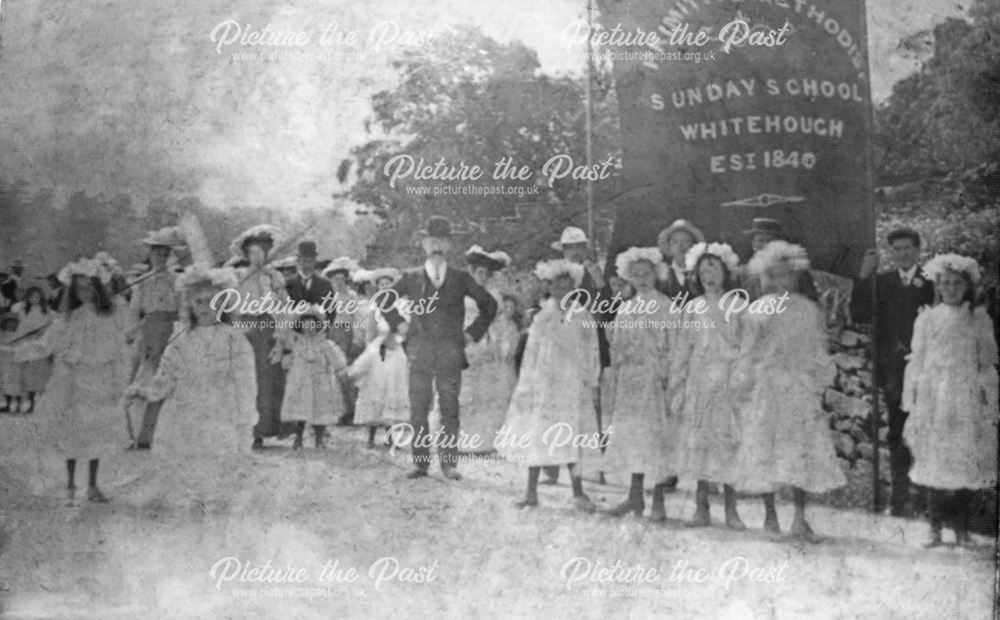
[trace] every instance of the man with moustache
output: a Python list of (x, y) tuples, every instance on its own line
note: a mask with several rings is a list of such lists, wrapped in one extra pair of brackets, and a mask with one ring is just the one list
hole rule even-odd
[(678, 219), (665, 229), (660, 232), (657, 238), (657, 245), (669, 267), (667, 278), (656, 283), (656, 289), (672, 300), (687, 293), (689, 298), (693, 298), (685, 269), (685, 258), (687, 253), (695, 243), (704, 242), (704, 234), (688, 220)]
[[(903, 440), (903, 431), (908, 413), (901, 409), (902, 388), (907, 356), (910, 352), (913, 326), (920, 307), (933, 304), (935, 299), (933, 283), (921, 277), (918, 263), (921, 243), (919, 234), (911, 228), (897, 228), (889, 233), (887, 238), (896, 268), (875, 274), (878, 263), (878, 251), (872, 248), (865, 255), (851, 299), (851, 312), (854, 322), (867, 322), (874, 319), (875, 339), (875, 360), (877, 377), (887, 405), (889, 425), (887, 439), (890, 455), (891, 485), (890, 511), (893, 516), (906, 515), (909, 496), (909, 469), (912, 464), (912, 455)], [(876, 290), (874, 304), (872, 298), (872, 285)]]
[[(407, 477), (413, 479), (427, 476), (430, 460), (430, 448), (424, 445), (428, 431), (428, 415), (433, 403), (433, 389), (437, 391), (445, 444), (439, 448), (438, 455), (443, 475), (450, 480), (462, 479), (457, 470), (457, 447), (459, 428), (459, 398), (462, 370), (468, 366), (464, 350), (466, 345), (482, 338), (497, 312), (497, 303), (489, 292), (474, 281), (467, 271), (451, 267), (447, 261), (447, 254), (451, 247), (451, 224), (445, 217), (433, 216), (428, 221), (420, 242), (427, 258), (422, 266), (406, 271), (400, 280), (389, 289), (398, 297), (409, 299), (420, 312), (413, 311), (408, 329), (396, 307), (388, 308), (391, 299), (382, 299), (379, 304), (380, 310), (392, 329), (406, 336), (404, 345), (409, 361), (409, 394), (412, 424), (414, 431), (412, 452), (415, 468)], [(478, 306), (478, 317), (464, 332), (465, 297), (471, 297)]]

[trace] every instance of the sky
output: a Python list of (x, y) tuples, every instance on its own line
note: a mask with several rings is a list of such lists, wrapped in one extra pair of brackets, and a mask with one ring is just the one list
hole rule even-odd
[[(41, 0), (2, 0), (0, 43), (0, 173), (7, 179), (23, 179), (37, 187), (53, 187), (61, 199), (74, 190), (111, 194), (126, 192), (140, 205), (152, 195), (196, 195), (211, 206), (266, 205), (295, 209), (330, 205), (332, 192), (343, 191), (334, 174), (351, 147), (364, 142), (370, 95), (395, 83), (389, 59), (409, 47), (428, 44), (429, 35), (459, 24), (474, 24), (501, 43), (517, 39), (538, 52), (543, 71), (550, 73), (582, 72), (582, 45), (569, 43), (563, 34), (568, 24), (585, 17), (584, 0), (506, 0), (497, 3), (474, 0), (385, 0), (380, 2), (244, 0), (238, 4), (195, 0), (135, 0), (52, 2)], [(877, 102), (888, 96), (893, 83), (916, 68), (918, 59), (897, 50), (900, 40), (963, 11), (953, 0), (870, 0), (868, 4), (873, 96)], [(292, 37), (311, 33), (307, 45), (279, 47), (287, 56), (263, 60), (242, 55), (263, 49), (222, 42), (261, 31), (266, 26)], [(323, 31), (327, 32), (327, 46), (317, 45)]]

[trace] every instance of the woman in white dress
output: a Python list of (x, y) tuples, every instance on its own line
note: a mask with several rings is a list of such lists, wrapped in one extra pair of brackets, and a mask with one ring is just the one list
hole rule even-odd
[(791, 531), (795, 537), (811, 542), (818, 540), (805, 518), (806, 493), (823, 493), (847, 484), (829, 433), (828, 414), (822, 409), (822, 393), (832, 383), (836, 370), (827, 351), (823, 315), (817, 302), (803, 294), (810, 262), (803, 247), (775, 240), (755, 255), (749, 265), (750, 274), (761, 276), (764, 295), (756, 302), (760, 308), (772, 308), (774, 313), (744, 311), (740, 351), (730, 383), (735, 392), (736, 402), (744, 403), (739, 413), (743, 431), (742, 440), (733, 462), (733, 486), (740, 491), (763, 494), (765, 509), (764, 529), (773, 534), (780, 533), (773, 493), (781, 486), (792, 486), (795, 510)]
[(920, 313), (915, 321), (912, 347), (904, 377), (903, 408), (910, 413), (903, 435), (914, 456), (914, 465), (909, 475), (913, 482), (930, 488), (930, 508), (931, 530), (928, 547), (941, 545), (942, 522), (948, 521), (954, 529), (957, 543), (964, 546), (973, 544), (968, 532), (970, 515), (974, 512), (973, 500), (982, 489), (995, 487), (997, 480), (998, 377), (996, 368), (998, 353), (991, 320), (983, 307), (974, 305), (975, 287), (980, 277), (979, 267), (974, 259), (947, 253), (931, 259), (923, 268), (924, 275), (934, 282), (940, 303)]
[(740, 335), (738, 316), (728, 321), (720, 304), (724, 294), (733, 288), (733, 273), (740, 260), (728, 244), (700, 242), (691, 248), (686, 255), (686, 267), (690, 274), (692, 291), (700, 295), (688, 303), (688, 308), (704, 311), (684, 315), (690, 326), (677, 332), (669, 379), (669, 390), (672, 395), (671, 410), (679, 419), (679, 438), (675, 452), (677, 476), (682, 480), (697, 480), (696, 512), (689, 525), (699, 527), (710, 526), (709, 499), (709, 482), (724, 484), (726, 525), (732, 529), (744, 531), (745, 527), (737, 512), (734, 488), (729, 484), (732, 477), (731, 460), (738, 446), (741, 433), (733, 394), (727, 384), (739, 351)]
[(575, 505), (583, 511), (592, 512), (597, 508), (583, 491), (582, 474), (578, 467), (582, 460), (582, 446), (589, 437), (588, 449), (597, 452), (600, 436), (594, 409), (594, 398), (600, 372), (597, 332), (588, 323), (593, 316), (575, 304), (567, 312), (559, 304), (583, 280), (583, 266), (561, 259), (539, 263), (536, 268), (537, 276), (549, 284), (549, 295), (532, 321), (519, 375), (504, 422), (505, 431), (495, 447), (506, 458), (527, 467), (528, 475), (526, 496), (515, 505), (520, 508), (538, 506), (537, 487), (542, 466), (566, 466), (571, 478)]
[[(237, 286), (237, 277), (229, 268), (212, 269), (205, 265), (191, 265), (177, 280), (177, 286), (182, 295), (182, 312), (190, 321), (190, 326), (173, 337), (166, 348), (155, 376), (131, 385), (125, 393), (131, 398), (142, 397), (149, 401), (164, 401), (158, 419), (156, 440), (152, 446), (152, 455), (160, 459), (196, 493), (199, 486), (219, 487), (217, 480), (221, 472), (237, 469), (232, 462), (238, 455), (248, 453), (253, 426), (258, 419), (254, 352), (250, 343), (242, 332), (222, 322), (213, 300), (219, 291)], [(225, 467), (219, 465), (220, 459), (228, 462)]]
[[(501, 312), (495, 319), (482, 339), (466, 347), (465, 352), (469, 366), (463, 373), (459, 398), (462, 432), (470, 437), (478, 437), (481, 451), (492, 451), (494, 439), (502, 426), (516, 378), (513, 362), (513, 355), (516, 348), (518, 335), (517, 330), (508, 317)], [(498, 308), (505, 307), (500, 292), (491, 284), (494, 274), (509, 265), (512, 259), (502, 251), (488, 253), (476, 244), (465, 253), (469, 273), (477, 283), (488, 291), (497, 302)], [(465, 327), (475, 321), (478, 314), (476, 303), (471, 298), (466, 298)]]
[(619, 275), (629, 280), (636, 292), (629, 304), (619, 309), (611, 338), (611, 364), (614, 378), (612, 412), (613, 423), (605, 452), (604, 472), (623, 478), (630, 478), (629, 497), (607, 513), (613, 516), (622, 516), (630, 512), (640, 517), (645, 509), (644, 481), (653, 482), (653, 503), (650, 520), (665, 521), (664, 495), (667, 489), (666, 481), (674, 472), (670, 470), (670, 460), (677, 433), (675, 416), (670, 415), (666, 394), (672, 336), (670, 326), (670, 300), (655, 288), (656, 280), (666, 278), (667, 267), (658, 248), (648, 248), (631, 248), (617, 256), (616, 267)]

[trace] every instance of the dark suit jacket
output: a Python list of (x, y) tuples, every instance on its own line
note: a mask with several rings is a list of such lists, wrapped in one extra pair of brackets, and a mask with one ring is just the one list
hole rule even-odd
[[(300, 274), (297, 273), (286, 280), (286, 290), (289, 298), (296, 302), (301, 301), (305, 301), (311, 304), (322, 304), (325, 296), (329, 295), (329, 300), (333, 300), (333, 291), (331, 282), (318, 274), (314, 274), (310, 280), (310, 285), (308, 289), (305, 288)], [(331, 308), (328, 316), (332, 319), (335, 314), (335, 309)]]
[(690, 277), (686, 278), (685, 284), (681, 284), (677, 279), (672, 268), (668, 262), (668, 271), (666, 280), (657, 281), (656, 288), (657, 290), (672, 300), (679, 294), (688, 293), (689, 299), (694, 297), (689, 285), (690, 281)]
[[(463, 352), (465, 345), (464, 333), (468, 333), (476, 341), (482, 338), (497, 313), (498, 306), (492, 295), (476, 283), (469, 274), (449, 264), (441, 288), (435, 289), (423, 266), (405, 271), (401, 278), (392, 288), (398, 296), (412, 300), (415, 308), (427, 308), (429, 300), (437, 293), (437, 298), (430, 312), (411, 314), (409, 329), (406, 338), (406, 349), (411, 355), (415, 349), (432, 350), (441, 347), (456, 347)], [(474, 299), (480, 312), (474, 322), (463, 332), (465, 317), (465, 297)], [(395, 308), (383, 313), (391, 328), (395, 331), (403, 320)]]
[(909, 286), (904, 286), (896, 269), (875, 275), (876, 307), (872, 307), (872, 279), (856, 280), (850, 306), (853, 320), (857, 322), (869, 322), (874, 320), (876, 347), (876, 362), (879, 366), (879, 381), (883, 386), (902, 389), (902, 374), (905, 368), (905, 357), (910, 351), (914, 322), (920, 307), (933, 304), (935, 299), (933, 284), (921, 276), (919, 270)]

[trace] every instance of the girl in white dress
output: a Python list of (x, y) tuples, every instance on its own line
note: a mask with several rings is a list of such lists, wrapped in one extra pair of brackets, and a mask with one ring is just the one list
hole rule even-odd
[[(19, 332), (24, 335), (33, 334), (18, 343), (23, 345), (30, 341), (40, 339), (54, 318), (54, 312), (50, 311), (42, 289), (36, 286), (27, 288), (24, 301), (15, 305), (14, 311), (20, 316)], [(43, 392), (51, 374), (52, 366), (47, 357), (38, 357), (29, 353), (30, 348), (21, 346), (20, 350), (25, 352), (16, 356), (16, 360), (21, 364), (23, 388), (28, 400), (22, 404), (21, 412), (28, 413), (33, 412), (37, 396)]]
[(630, 512), (640, 517), (645, 509), (644, 481), (653, 482), (653, 503), (650, 518), (655, 521), (665, 521), (664, 495), (667, 489), (666, 481), (673, 474), (670, 461), (677, 435), (677, 418), (669, 413), (666, 393), (671, 349), (671, 325), (670, 300), (655, 289), (656, 280), (666, 278), (667, 267), (658, 248), (631, 248), (616, 258), (618, 275), (628, 279), (636, 291), (628, 306), (623, 306), (618, 312), (611, 338), (611, 364), (614, 379), (611, 429), (605, 452), (604, 471), (609, 474), (631, 479), (628, 499), (608, 512), (613, 516), (622, 516)]
[(803, 247), (775, 240), (755, 255), (749, 265), (750, 274), (760, 275), (765, 295), (756, 302), (760, 308), (772, 308), (772, 313), (746, 311), (742, 313), (743, 331), (739, 355), (731, 381), (736, 402), (744, 403), (739, 413), (744, 434), (733, 464), (733, 485), (737, 490), (763, 494), (766, 514), (764, 526), (769, 533), (777, 534), (780, 530), (774, 503), (774, 491), (781, 486), (792, 486), (795, 511), (791, 531), (796, 537), (812, 542), (817, 540), (805, 517), (806, 492), (826, 492), (847, 484), (830, 437), (827, 415), (822, 408), (822, 394), (826, 386), (832, 383), (836, 370), (828, 353), (822, 314), (817, 302), (801, 293), (810, 264)]
[(561, 259), (537, 264), (535, 274), (549, 285), (549, 298), (544, 300), (530, 327), (520, 373), (503, 426), (506, 432), (497, 437), (497, 449), (506, 458), (528, 467), (527, 495), (515, 505), (520, 508), (538, 506), (537, 488), (541, 467), (566, 465), (571, 477), (575, 506), (587, 512), (593, 512), (597, 507), (583, 491), (581, 473), (577, 467), (582, 457), (580, 444), (571, 437), (590, 437), (594, 443), (589, 449), (597, 449), (596, 441), (599, 436), (594, 409), (594, 394), (600, 374), (599, 353), (596, 331), (587, 323), (593, 316), (574, 305), (564, 310), (561, 305), (568, 294), (581, 283), (584, 266)]
[(152, 445), (152, 455), (166, 463), (168, 475), (182, 476), (185, 490), (197, 496), (206, 485), (210, 490), (220, 488), (219, 477), (224, 472), (233, 472), (242, 469), (232, 462), (237, 456), (249, 453), (254, 424), (258, 419), (254, 351), (244, 333), (223, 322), (213, 300), (220, 291), (237, 286), (238, 278), (230, 268), (213, 269), (200, 263), (188, 267), (175, 283), (182, 295), (181, 312), (191, 323), (171, 339), (164, 352), (155, 376), (133, 384), (125, 391), (128, 397), (164, 402), (158, 418), (156, 440)]
[(690, 272), (694, 291), (702, 294), (689, 302), (689, 308), (705, 307), (704, 313), (684, 315), (691, 318), (693, 327), (680, 330), (674, 348), (669, 380), (669, 389), (672, 396), (671, 411), (680, 419), (679, 438), (675, 454), (677, 475), (683, 480), (697, 480), (695, 516), (689, 524), (698, 528), (710, 525), (709, 502), (709, 482), (724, 484), (726, 526), (736, 530), (744, 530), (745, 526), (737, 513), (735, 493), (729, 482), (732, 478), (731, 461), (738, 446), (741, 432), (732, 391), (728, 387), (729, 378), (739, 350), (740, 334), (738, 316), (727, 320), (720, 303), (725, 293), (734, 287), (733, 274), (740, 260), (728, 244), (701, 242), (692, 247), (686, 255), (686, 268)]
[(904, 376), (903, 409), (910, 413), (903, 435), (913, 454), (914, 464), (909, 476), (913, 482), (930, 488), (930, 507), (931, 530), (928, 547), (941, 545), (942, 522), (951, 521), (958, 545), (972, 545), (968, 532), (969, 518), (974, 509), (973, 500), (979, 490), (995, 487), (997, 479), (998, 353), (991, 320), (982, 306), (974, 306), (975, 286), (981, 277), (979, 267), (974, 259), (951, 254), (936, 256), (923, 267), (924, 275), (934, 281), (939, 303), (919, 314), (915, 322), (912, 349)]
[[(368, 426), (368, 448), (375, 448), (375, 436), (379, 427), (389, 429), (397, 424), (409, 422), (410, 416), (408, 389), (408, 369), (406, 355), (402, 347), (402, 336), (393, 333), (378, 307), (379, 303), (389, 303), (393, 298), (376, 295), (371, 299), (365, 324), (367, 343), (365, 349), (349, 368), (348, 375), (358, 388), (354, 424)], [(370, 275), (379, 290), (387, 290), (400, 279), (401, 273), (395, 268), (374, 269)], [(387, 437), (385, 442), (390, 445), (393, 438)]]
[(124, 309), (113, 304), (108, 289), (112, 276), (103, 262), (93, 259), (82, 259), (64, 267), (57, 277), (68, 289), (63, 298), (64, 316), (55, 320), (43, 337), (41, 347), (54, 357), (53, 372), (46, 391), (39, 400), (37, 417), (45, 426), (53, 447), (66, 459), (68, 501), (74, 505), (76, 500), (75, 469), (78, 460), (87, 460), (89, 464), (87, 500), (102, 503), (109, 501), (97, 485), (99, 459), (122, 451), (129, 444), (119, 397), (127, 382), (132, 354), (125, 337), (130, 320)]
[(316, 449), (323, 448), (327, 426), (336, 424), (346, 411), (342, 381), (346, 378), (347, 361), (345, 355), (335, 343), (327, 338), (326, 314), (321, 306), (314, 305), (299, 316), (300, 331), (291, 333), (291, 353), (284, 357), (283, 365), (288, 371), (282, 408), (284, 419), (295, 424), (295, 437), (293, 449), (302, 449), (304, 429), (307, 423), (313, 427)]

